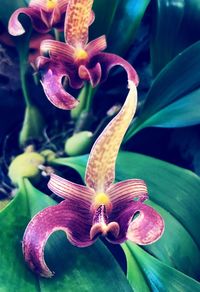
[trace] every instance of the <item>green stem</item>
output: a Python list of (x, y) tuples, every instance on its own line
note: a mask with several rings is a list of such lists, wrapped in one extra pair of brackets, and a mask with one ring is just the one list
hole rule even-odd
[(60, 33), (57, 29), (53, 29), (54, 35), (56, 41), (60, 41)]
[(90, 85), (88, 85), (88, 92), (86, 100), (86, 104), (84, 110), (86, 112), (90, 112), (92, 107), (93, 97), (95, 95), (97, 88), (98, 87), (94, 88)]
[(26, 62), (22, 56), (20, 54), (20, 73), (21, 85), (24, 99), (26, 106), (30, 106), (31, 104), (30, 98), (28, 92), (28, 88), (27, 86), (26, 75), (27, 66)]

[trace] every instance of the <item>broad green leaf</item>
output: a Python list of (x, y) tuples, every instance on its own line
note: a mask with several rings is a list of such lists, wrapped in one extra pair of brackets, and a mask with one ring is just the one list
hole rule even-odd
[(103, 291), (107, 289), (114, 292), (117, 288), (121, 291), (132, 291), (123, 273), (113, 257), (104, 245), (99, 241), (91, 247), (83, 249), (77, 248), (69, 244), (62, 232), (53, 235), (48, 242), (45, 251), (45, 256), (48, 263), (55, 272), (56, 270), (56, 275), (51, 279), (45, 279), (38, 277), (28, 269), (24, 261), (21, 248), (21, 242), (25, 228), (31, 217), (40, 210), (55, 203), (52, 199), (42, 193), (32, 186), (28, 180), (24, 179), (20, 185), (20, 189), (15, 197), (7, 207), (0, 212), (0, 226), (1, 230), (0, 241), (0, 260), (1, 264), (0, 271), (0, 291), (5, 292), (17, 291), (22, 292), (32, 291), (45, 292), (55, 291), (59, 292), (64, 291)]
[(149, 126), (170, 127), (190, 126), (200, 123), (200, 111), (197, 110), (195, 105), (200, 105), (200, 96), (199, 92), (200, 84), (200, 73), (199, 69), (200, 65), (200, 40), (180, 54), (169, 63), (159, 74), (154, 81), (148, 93), (144, 104), (138, 117), (130, 127), (125, 137), (125, 142), (129, 140), (133, 135), (141, 129)]
[[(154, 255), (165, 263), (195, 278), (199, 278), (200, 244), (200, 236), (199, 232), (200, 210), (199, 192), (200, 186), (200, 178), (190, 171), (178, 167), (162, 161), (146, 156), (128, 152), (120, 152), (118, 156), (116, 167), (116, 181), (121, 181), (132, 178), (139, 178), (145, 180), (148, 186), (150, 201), (147, 203), (151, 205), (164, 217), (166, 226), (164, 235), (160, 240), (153, 244), (145, 247), (146, 251)], [(73, 158), (61, 158), (54, 161), (54, 163), (60, 164), (72, 167), (80, 173), (83, 179), (88, 156), (81, 156)]]
[(110, 0), (108, 6), (108, 2), (105, 0), (95, 0), (93, 5), (93, 9), (95, 13), (95, 20), (91, 26), (90, 29), (90, 35), (91, 39), (93, 39), (100, 36), (101, 35), (106, 34), (106, 36), (109, 32), (112, 24), (112, 22), (115, 16), (116, 10), (118, 6), (120, 1), (118, 0)]
[(90, 29), (91, 40), (92, 39), (106, 33), (108, 44), (108, 48), (109, 52), (116, 53), (121, 55), (125, 54), (132, 44), (136, 34), (138, 28), (141, 22), (143, 16), (150, 1), (151, 0), (121, 0), (123, 1), (115, 0), (110, 0), (109, 3), (105, 0), (95, 0), (94, 3), (93, 8), (96, 16), (95, 21), (92, 25)]
[[(164, 291), (173, 292), (182, 292), (180, 291), (195, 292), (200, 291), (200, 283), (187, 276), (173, 268), (171, 268), (161, 262), (150, 255), (145, 253), (141, 248), (127, 241), (126, 243), (122, 245), (126, 256), (128, 268), (128, 278), (134, 291), (143, 291), (147, 292), (153, 291), (166, 292)], [(135, 276), (134, 269), (137, 262), (138, 271), (140, 269), (140, 280), (139, 282), (136, 274)]]
[(152, 14), (151, 14), (153, 23), (152, 26), (151, 54), (152, 65), (154, 76), (172, 59), (179, 53), (186, 48), (200, 39), (200, 17), (199, 19), (200, 9), (199, 0), (192, 0), (188, 1), (182, 0), (177, 1), (171, 0), (157, 0), (152, 2)]
[(116, 11), (115, 17), (114, 17), (108, 38), (109, 51), (117, 54), (124, 55), (132, 45), (136, 35), (137, 29), (138, 29), (145, 12), (151, 0), (122, 0), (119, 4)]

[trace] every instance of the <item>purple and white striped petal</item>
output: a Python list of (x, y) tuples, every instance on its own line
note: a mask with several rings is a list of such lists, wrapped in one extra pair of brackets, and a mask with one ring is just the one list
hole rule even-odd
[(137, 244), (144, 245), (150, 244), (156, 241), (161, 237), (164, 230), (164, 222), (161, 216), (152, 208), (146, 205), (139, 201), (135, 202), (135, 201), (129, 202), (131, 201), (117, 202), (113, 206), (113, 210), (109, 217), (109, 222), (116, 222), (119, 224), (120, 230), (118, 237), (114, 239), (107, 237), (107, 239), (113, 243), (121, 243), (128, 239), (132, 241)]
[(33, 271), (44, 277), (52, 277), (54, 273), (49, 269), (44, 259), (44, 249), (47, 241), (50, 235), (54, 232), (59, 230), (63, 230), (66, 234), (70, 242), (74, 245), (80, 247), (85, 247), (90, 245), (95, 241), (90, 239), (90, 231), (92, 223), (92, 217), (89, 211), (89, 205), (85, 202), (79, 201), (75, 199), (73, 200), (67, 200), (60, 203), (59, 205), (47, 208), (35, 215), (28, 225), (25, 231), (23, 239), (23, 251), (25, 259), (28, 264)]
[(85, 186), (74, 183), (59, 176), (54, 174), (51, 174), (50, 181), (49, 179), (48, 186), (49, 188), (52, 192), (61, 197), (64, 199), (74, 199), (72, 198), (82, 201), (87, 201), (90, 205), (92, 201), (92, 197), (94, 196), (94, 191), (91, 189)]
[(47, 7), (46, 2), (47, 4), (47, 0), (31, 0), (29, 4), (29, 7), (34, 8), (40, 10), (38, 9), (42, 9), (45, 10)]
[[(41, 9), (47, 11), (48, 9), (48, 2), (51, 2), (50, 0), (49, 1), (47, 0), (31, 0), (29, 4), (29, 8), (30, 7), (38, 9)], [(66, 11), (69, 0), (56, 0), (58, 1), (53, 0), (52, 2), (56, 2), (55, 3), (55, 7), (59, 9), (61, 13), (65, 13)]]
[(132, 201), (138, 201), (142, 202), (148, 198), (147, 188), (145, 183), (143, 180), (137, 179), (130, 179), (128, 180), (122, 181), (111, 185), (106, 191), (107, 195), (108, 195), (112, 203), (113, 204), (122, 202), (127, 201), (125, 202)]
[(106, 49), (107, 46), (106, 37), (107, 36), (103, 35), (89, 42), (85, 48), (85, 49), (90, 57), (90, 58), (97, 54), (98, 53)]
[(133, 81), (136, 86), (138, 86), (139, 80), (138, 76), (135, 70), (132, 66), (131, 64), (130, 64), (125, 60), (119, 56), (114, 54), (108, 53), (100, 53), (91, 58), (90, 63), (93, 64), (99, 63), (101, 64), (102, 74), (102, 78), (101, 80), (102, 82), (106, 80), (111, 69), (116, 66), (120, 66), (124, 68), (127, 73), (127, 79)]
[(59, 60), (66, 63), (67, 64), (73, 64), (74, 62), (74, 53), (75, 49), (71, 46), (65, 43), (53, 40), (45, 40), (41, 43), (40, 50), (42, 55), (48, 53), (49, 53), (50, 57), (54, 59)]
[(9, 20), (8, 26), (8, 30), (10, 34), (14, 36), (18, 36), (23, 34), (26, 32), (25, 31), (22, 25), (19, 21), (18, 18), (20, 14), (24, 14), (28, 16), (31, 20), (33, 28), (38, 32), (42, 33), (46, 33), (49, 31), (49, 27), (42, 21), (39, 9), (35, 9), (30, 7), (26, 7), (24, 8), (20, 8), (15, 11), (11, 16)]

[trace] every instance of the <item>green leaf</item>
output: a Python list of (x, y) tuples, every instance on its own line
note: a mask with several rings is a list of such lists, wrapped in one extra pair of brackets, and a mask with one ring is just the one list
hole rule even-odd
[[(146, 254), (141, 248), (127, 241), (126, 243), (122, 245), (123, 248), (126, 255), (128, 267), (128, 278), (134, 291), (143, 291), (147, 292), (153, 291), (166, 292), (164, 291), (173, 292), (188, 291), (186, 292), (200, 291), (200, 284), (196, 281), (180, 272), (174, 269), (169, 267), (161, 262), (150, 255)], [(138, 269), (138, 273), (140, 277), (140, 281), (138, 281), (137, 275), (135, 275), (134, 271), (135, 265)]]
[(190, 1), (180, 0), (177, 2), (173, 0), (157, 0), (153, 1), (152, 18), (153, 22), (152, 27), (151, 54), (151, 58), (154, 76), (172, 59), (179, 53), (186, 48), (200, 39), (200, 20), (199, 16), (200, 12), (199, 0), (192, 0)]
[(118, 289), (121, 291), (132, 291), (125, 276), (121, 270), (113, 257), (104, 245), (99, 241), (91, 247), (83, 249), (79, 249), (69, 244), (62, 232), (55, 233), (49, 240), (45, 249), (45, 258), (50, 267), (56, 271), (56, 275), (51, 279), (45, 279), (38, 277), (28, 269), (24, 261), (21, 248), (21, 242), (25, 228), (30, 220), (37, 212), (46, 207), (55, 204), (53, 200), (39, 191), (25, 178), (20, 185), (20, 189), (15, 197), (8, 206), (0, 212), (0, 226), (1, 230), (0, 241), (0, 260), (1, 264), (0, 271), (0, 291), (6, 292), (15, 291), (23, 292), (32, 291), (44, 292), (55, 291), (59, 292), (64, 291), (103, 291), (109, 288), (109, 292)]
[[(127, 179), (136, 178), (142, 179), (147, 182), (150, 200), (147, 202), (154, 207), (164, 218), (166, 227), (165, 232), (161, 239), (153, 244), (143, 248), (165, 263), (195, 278), (199, 278), (200, 246), (200, 236), (199, 232), (200, 210), (199, 192), (200, 186), (200, 178), (190, 171), (178, 167), (162, 161), (146, 156), (128, 152), (120, 152), (116, 164), (116, 181), (122, 181)], [(56, 163), (72, 167), (79, 172), (83, 179), (87, 159), (87, 155), (73, 158), (61, 158), (53, 161)]]
[(121, 0), (117, 8), (115, 16), (113, 20), (109, 35), (108, 36), (108, 43), (109, 51), (120, 55), (124, 55), (132, 45), (138, 29), (145, 12), (151, 0)]
[(200, 40), (180, 54), (169, 63), (159, 74), (154, 81), (148, 93), (144, 104), (138, 117), (130, 127), (125, 137), (124, 142), (128, 141), (133, 135), (141, 129), (149, 126), (166, 127), (176, 127), (196, 125), (200, 123), (200, 112), (196, 110), (196, 105), (200, 104), (200, 73), (199, 69), (200, 65)]
[(151, 0), (121, 0), (123, 1), (115, 0), (110, 0), (108, 6), (106, 0), (95, 0), (94, 3), (93, 8), (96, 16), (95, 21), (92, 25), (90, 29), (91, 33), (91, 39), (99, 36), (103, 34), (107, 34), (108, 47), (109, 51), (117, 54), (124, 55), (132, 44), (136, 34), (138, 28), (141, 22), (143, 16), (150, 1)]

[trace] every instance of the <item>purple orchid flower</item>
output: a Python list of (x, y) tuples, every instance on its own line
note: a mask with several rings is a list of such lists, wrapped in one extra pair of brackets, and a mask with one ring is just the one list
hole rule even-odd
[(18, 8), (11, 16), (8, 26), (8, 30), (11, 35), (16, 36), (22, 35), (25, 31), (23, 27), (19, 21), (18, 18), (20, 14), (25, 14), (30, 17), (31, 21), (32, 21), (32, 25), (35, 30), (40, 33), (45, 33), (49, 32), (53, 27), (59, 30), (63, 30), (65, 15), (67, 7), (69, 0), (31, 0), (28, 7)]
[(85, 81), (89, 81), (94, 88), (100, 82), (105, 81), (111, 68), (117, 65), (122, 66), (127, 71), (128, 79), (133, 81), (137, 86), (138, 82), (138, 78), (137, 74), (131, 65), (122, 58), (114, 54), (106, 53), (101, 53), (107, 47), (106, 40), (104, 35), (88, 43), (88, 27), (94, 19), (94, 16), (91, 11), (93, 2), (93, 0), (71, 0), (68, 5), (66, 14), (64, 31), (65, 37), (65, 43), (52, 40), (43, 41), (41, 45), (41, 54), (43, 55), (47, 53), (49, 54), (49, 58), (42, 56), (37, 59), (37, 64), (36, 66), (41, 73), (41, 82), (47, 97), (56, 107), (63, 109), (72, 109), (78, 105), (78, 101), (64, 89), (62, 83), (63, 77), (68, 77), (69, 85), (73, 88), (78, 89), (82, 87)]
[(85, 180), (86, 186), (77, 184), (53, 174), (51, 176), (48, 186), (54, 193), (65, 200), (55, 206), (49, 207), (36, 214), (27, 227), (23, 240), (23, 250), (25, 259), (32, 270), (45, 277), (51, 277), (53, 274), (47, 266), (44, 260), (44, 247), (49, 237), (54, 231), (63, 230), (72, 244), (79, 247), (85, 247), (93, 244), (99, 235), (104, 235), (106, 239), (112, 243), (122, 243), (128, 239), (135, 243), (142, 245), (153, 243), (161, 237), (164, 229), (164, 223), (162, 217), (151, 207), (142, 203), (148, 198), (147, 189), (144, 181), (137, 179), (131, 179), (116, 183), (114, 183), (115, 175), (115, 164), (120, 145), (127, 129), (132, 119), (136, 109), (137, 99), (137, 92), (136, 87), (132, 81), (128, 81), (130, 90), (126, 100), (120, 111), (107, 126), (94, 144), (90, 154), (86, 170)]

